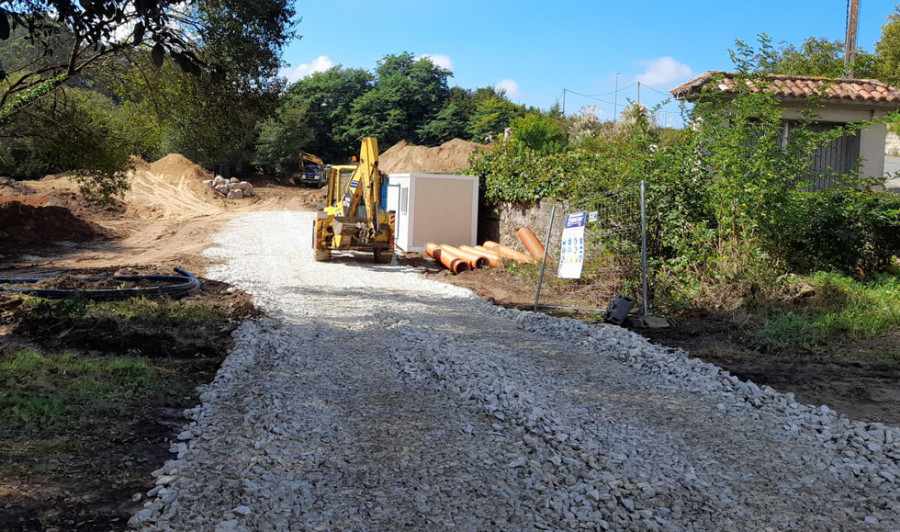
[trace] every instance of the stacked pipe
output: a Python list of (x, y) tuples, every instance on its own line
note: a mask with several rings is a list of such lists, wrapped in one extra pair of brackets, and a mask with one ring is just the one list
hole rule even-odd
[(448, 269), (455, 274), (471, 270), (470, 264), (458, 256), (449, 251), (445, 250), (440, 246), (432, 242), (426, 243), (426, 253), (433, 258), (439, 261)]
[(426, 254), (440, 262), (455, 274), (465, 271), (488, 267), (493, 268), (502, 267), (505, 260), (510, 260), (520, 263), (533, 263), (543, 258), (544, 254), (544, 248), (529, 228), (523, 226), (518, 233), (521, 241), (531, 256), (509, 247), (493, 241), (487, 241), (481, 246), (474, 246), (462, 245), (457, 247), (451, 245), (428, 242), (425, 248)]

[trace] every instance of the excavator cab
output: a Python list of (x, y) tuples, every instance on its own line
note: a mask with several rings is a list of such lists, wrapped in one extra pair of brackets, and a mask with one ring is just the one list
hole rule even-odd
[(318, 210), (313, 229), (313, 246), (317, 262), (330, 260), (332, 250), (369, 251), (373, 253), (376, 262), (389, 262), (393, 259), (394, 245), (394, 213), (385, 211), (382, 202), (382, 188), (385, 183), (384, 178), (378, 168), (378, 151), (376, 138), (363, 138), (358, 165), (337, 165), (332, 167), (329, 179), (326, 203)]

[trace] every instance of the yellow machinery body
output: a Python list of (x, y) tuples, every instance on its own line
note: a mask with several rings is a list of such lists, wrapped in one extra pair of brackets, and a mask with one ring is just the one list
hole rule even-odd
[(374, 253), (375, 262), (391, 262), (394, 250), (394, 215), (383, 208), (381, 193), (384, 178), (378, 168), (378, 149), (376, 138), (363, 138), (358, 165), (332, 165), (328, 183), (326, 203), (320, 205), (313, 229), (313, 246), (317, 262), (330, 260), (332, 250), (368, 251)]
[(308, 152), (300, 151), (299, 155), (301, 159), (301, 166), (304, 160), (320, 166), (326, 166), (323, 160), (317, 156)]

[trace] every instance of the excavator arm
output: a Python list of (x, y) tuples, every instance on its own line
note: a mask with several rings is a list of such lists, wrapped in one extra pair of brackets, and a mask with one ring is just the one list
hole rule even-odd
[(360, 157), (360, 163), (353, 175), (350, 185), (350, 192), (352, 196), (346, 215), (352, 217), (357, 217), (360, 201), (365, 205), (366, 218), (370, 228), (377, 230), (379, 223), (377, 210), (380, 205), (381, 176), (378, 167), (378, 155), (377, 138), (367, 137), (362, 142)]
[(303, 161), (305, 160), (321, 166), (325, 165), (324, 161), (320, 158), (312, 154), (300, 150), (299, 155)]

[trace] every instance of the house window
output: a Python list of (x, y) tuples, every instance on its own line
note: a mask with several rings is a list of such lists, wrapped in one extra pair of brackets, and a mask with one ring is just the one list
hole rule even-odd
[(409, 188), (403, 187), (401, 188), (400, 203), (400, 210), (402, 214), (408, 214), (408, 208)]

